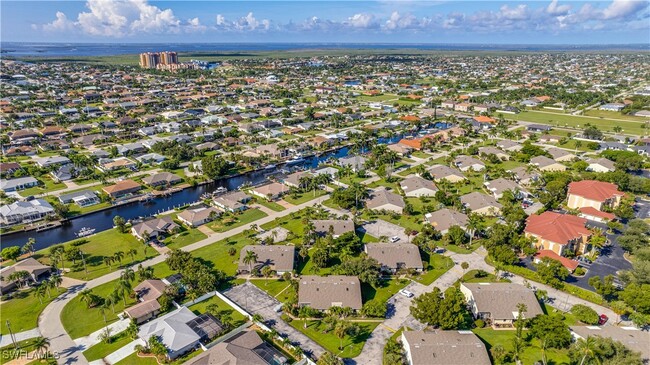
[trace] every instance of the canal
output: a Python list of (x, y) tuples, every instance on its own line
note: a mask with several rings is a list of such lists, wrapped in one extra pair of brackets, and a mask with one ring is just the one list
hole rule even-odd
[[(278, 164), (274, 170), (260, 170), (248, 172), (241, 175), (217, 180), (209, 184), (188, 188), (165, 197), (156, 198), (148, 202), (135, 202), (114, 207), (71, 219), (68, 223), (62, 226), (41, 232), (32, 231), (12, 233), (1, 237), (2, 247), (15, 246), (23, 246), (31, 237), (36, 240), (35, 249), (42, 249), (52, 245), (69, 241), (77, 238), (75, 234), (84, 227), (95, 228), (97, 233), (113, 228), (113, 217), (120, 216), (127, 220), (154, 215), (174, 208), (198, 201), (204, 193), (210, 193), (221, 187), (225, 187), (230, 191), (236, 189), (245, 184), (257, 185), (267, 181), (269, 176), (285, 168), (292, 168), (301, 166), (306, 169), (315, 168), (321, 163), (331, 158), (339, 158), (347, 156), (349, 151), (348, 147), (344, 147), (319, 156), (306, 157), (303, 162)], [(385, 143), (389, 141), (380, 139), (380, 143)]]

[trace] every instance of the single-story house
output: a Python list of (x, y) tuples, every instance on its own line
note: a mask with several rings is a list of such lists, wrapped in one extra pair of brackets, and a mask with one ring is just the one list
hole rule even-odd
[(67, 204), (72, 203), (76, 204), (81, 207), (91, 206), (100, 203), (100, 199), (94, 191), (86, 190), (83, 190), (75, 192), (66, 194), (59, 195), (59, 201), (63, 204)]
[(126, 179), (118, 182), (113, 185), (108, 186), (101, 189), (113, 199), (122, 197), (126, 195), (134, 193), (138, 191), (142, 188), (141, 185), (130, 179)]
[(465, 230), (466, 230), (468, 222), (468, 218), (466, 214), (446, 208), (437, 211), (425, 214), (425, 220), (429, 223), (438, 231), (442, 234), (446, 234), (451, 226), (458, 226)]
[(614, 162), (605, 158), (597, 158), (595, 159), (590, 159), (586, 161), (588, 164), (587, 171), (598, 172), (604, 173), (607, 172), (612, 172), (616, 170)]
[(148, 176), (142, 179), (144, 183), (150, 186), (168, 186), (173, 185), (182, 181), (181, 177), (175, 174), (168, 172), (161, 172), (153, 175)]
[(519, 313), (518, 305), (523, 303), (526, 307), (526, 311), (522, 313), (522, 317), (526, 319), (532, 318), (540, 314), (544, 314), (535, 294), (533, 290), (529, 289), (522, 285), (510, 283), (460, 283), (460, 290), (463, 294), (473, 315), (477, 319), (483, 319), (494, 328), (513, 328)]
[(177, 215), (178, 220), (190, 227), (197, 227), (211, 221), (215, 218), (221, 215), (221, 211), (213, 207), (202, 207), (198, 208), (193, 208), (187, 209)]
[(247, 209), (245, 203), (251, 200), (251, 197), (244, 193), (240, 191), (233, 191), (217, 197), (213, 199), (213, 204), (225, 211), (231, 212), (235, 212), (242, 211)]
[(21, 177), (7, 180), (3, 179), (0, 180), (0, 190), (3, 190), (5, 192), (10, 192), (22, 190), (39, 185), (39, 181), (33, 177), (29, 176), (25, 177)]
[(48, 277), (52, 270), (51, 266), (44, 265), (32, 257), (29, 257), (14, 264), (8, 267), (6, 267), (0, 270), (0, 293), (5, 294), (10, 291), (15, 289), (18, 286), (16, 282), (8, 279), (12, 273), (20, 271), (27, 271), (29, 275), (29, 280), (30, 280), (36, 283)]
[(167, 234), (171, 233), (179, 227), (172, 219), (171, 216), (164, 216), (160, 218), (154, 218), (134, 225), (131, 229), (132, 235), (141, 240), (145, 239), (147, 233), (150, 239), (154, 238), (158, 238)]
[(19, 201), (6, 205), (0, 206), (0, 222), (7, 225), (32, 222), (44, 219), (46, 216), (55, 214), (54, 208), (48, 202), (43, 199), (34, 199), (27, 201)]
[(235, 365), (239, 364), (244, 365), (284, 365), (288, 363), (286, 356), (272, 345), (263, 340), (255, 330), (245, 330), (211, 347), (206, 351), (195, 358), (188, 361), (185, 365)]
[(472, 170), (473, 171), (483, 171), (485, 168), (485, 164), (481, 161), (477, 159), (470, 156), (461, 155), (454, 158), (454, 165), (457, 166), (460, 170), (464, 172)]
[(434, 197), (438, 189), (434, 182), (415, 175), (410, 175), (400, 182), (400, 186), (402, 190), (407, 197), (418, 197), (422, 196), (427, 197)]
[(279, 198), (289, 190), (282, 184), (277, 182), (273, 182), (267, 184), (261, 185), (250, 189), (251, 194), (255, 195), (261, 198), (269, 200), (275, 200)]
[(364, 245), (364, 252), (371, 258), (377, 260), (382, 267), (382, 270), (394, 273), (401, 269), (414, 269), (417, 271), (422, 271), (423, 265), (419, 249), (416, 245), (405, 243), (374, 243)]
[(434, 165), (427, 170), (434, 179), (437, 182), (442, 180), (446, 180), (452, 183), (460, 182), (466, 180), (466, 177), (459, 170), (443, 165)]
[(346, 233), (355, 231), (354, 221), (350, 220), (335, 220), (332, 219), (328, 220), (312, 220), (312, 224), (314, 225), (316, 234), (323, 236), (327, 234), (331, 228), (333, 231), (333, 237), (336, 238)]
[[(260, 269), (265, 266), (268, 266), (280, 275), (286, 272), (290, 272), (294, 269), (295, 251), (295, 246), (291, 245), (247, 245), (242, 248), (240, 252), (240, 257), (238, 267), (238, 273), (250, 273), (251, 266)], [(252, 251), (256, 254), (257, 258), (255, 263), (249, 264), (244, 261), (248, 251)]]
[(324, 277), (320, 276), (306, 275), (301, 277), (299, 281), (298, 300), (298, 305), (303, 306), (307, 306), (319, 310), (327, 310), (333, 307), (349, 307), (355, 310), (360, 310), (362, 307), (361, 285), (358, 277), (354, 276), (332, 275)]
[(385, 210), (394, 212), (400, 214), (402, 214), (405, 204), (402, 196), (391, 192), (385, 189), (377, 189), (372, 192), (370, 198), (365, 202), (368, 209), (373, 210), (379, 210), (377, 211)]
[(468, 209), (473, 213), (474, 213), (486, 216), (496, 216), (500, 215), (502, 206), (495, 198), (489, 195), (484, 194), (477, 192), (473, 192), (464, 195), (460, 197), (461, 203)]
[(535, 166), (541, 171), (566, 171), (566, 166), (556, 161), (545, 156), (537, 156), (530, 159), (530, 164)]
[(491, 365), (490, 358), (485, 344), (472, 331), (442, 330), (436, 330), (432, 332), (416, 331), (403, 331), (401, 337), (401, 342), (404, 349), (406, 361), (410, 365)]

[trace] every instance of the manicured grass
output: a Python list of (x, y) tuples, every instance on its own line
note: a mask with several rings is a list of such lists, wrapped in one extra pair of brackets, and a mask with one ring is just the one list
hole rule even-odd
[(0, 334), (4, 335), (10, 333), (5, 322), (10, 321), (11, 330), (15, 333), (26, 331), (38, 327), (38, 318), (43, 309), (59, 295), (67, 289), (61, 288), (55, 289), (50, 289), (50, 297), (46, 295), (41, 299), (42, 303), (34, 293), (34, 289), (16, 291), (13, 295), (13, 298), (1, 303), (0, 304), (0, 311), (2, 319), (0, 326)]
[(595, 117), (613, 119), (620, 119), (633, 121), (646, 122), (647, 118), (636, 116), (624, 114), (620, 112), (601, 110), (595, 108), (585, 112), (585, 115)]
[(410, 154), (413, 156), (419, 158), (427, 159), (427, 158), (431, 157), (431, 155), (425, 152), (421, 151), (415, 151)]
[(157, 360), (153, 357), (140, 357), (136, 354), (138, 353), (134, 353), (120, 361), (115, 364), (116, 365), (158, 365), (158, 364)]
[(347, 336), (342, 340), (343, 350), (339, 350), (340, 342), (339, 338), (331, 331), (325, 334), (319, 325), (321, 321), (307, 321), (307, 329), (304, 328), (304, 321), (298, 320), (293, 320), (290, 325), (302, 332), (327, 350), (342, 358), (354, 358), (360, 354), (366, 341), (372, 332), (379, 324), (379, 322), (355, 322), (360, 328), (359, 334), (355, 337)]
[[(77, 294), (63, 309), (61, 316), (62, 323), (67, 333), (74, 339), (88, 335), (106, 326), (103, 316), (99, 308), (88, 308), (87, 304), (81, 300), (81, 296)], [(105, 311), (107, 323), (110, 324), (118, 320), (117, 315), (127, 307), (137, 303), (137, 300), (133, 298), (126, 298), (126, 307), (123, 300), (115, 304), (115, 313), (111, 310)], [(105, 298), (115, 290), (119, 280), (115, 280), (91, 289), (92, 293), (100, 297)], [(134, 282), (131, 286), (135, 287), (138, 282)]]
[(107, 208), (112, 206), (113, 205), (109, 202), (105, 202), (101, 203), (89, 206), (81, 207), (75, 204), (73, 204), (69, 205), (69, 212), (70, 216), (74, 216), (88, 213)]
[(235, 228), (258, 220), (267, 216), (267, 214), (262, 211), (258, 209), (248, 209), (243, 212), (233, 215), (228, 216), (224, 216), (208, 224), (209, 228), (216, 232), (224, 232)]
[(114, 336), (113, 341), (110, 343), (101, 342), (85, 350), (83, 353), (87, 361), (92, 361), (102, 359), (133, 341), (133, 339), (127, 336), (125, 332), (122, 332)]
[(188, 307), (188, 309), (195, 313), (197, 315), (199, 315), (207, 312), (207, 307), (214, 304), (218, 307), (220, 312), (224, 311), (228, 312), (233, 320), (233, 325), (237, 327), (247, 322), (249, 319), (239, 312), (234, 309), (229, 305), (221, 299), (215, 295), (206, 300), (200, 302)]
[[(516, 330), (494, 330), (489, 328), (477, 329), (472, 330), (485, 344), (488, 350), (495, 346), (500, 345), (507, 351), (511, 352), (513, 348), (512, 342), (516, 335)], [(533, 364), (542, 359), (541, 354), (542, 353), (539, 341), (533, 338), (526, 346), (521, 357), (522, 364)], [(554, 364), (558, 365), (565, 364), (569, 364), (570, 360), (568, 356), (568, 350), (562, 349), (547, 349), (546, 352), (547, 359), (549, 364)], [(514, 364), (514, 362), (509, 362), (505, 364)], [(526, 336), (526, 330), (523, 335)]]
[(537, 123), (560, 127), (576, 128), (582, 130), (587, 123), (597, 127), (602, 131), (613, 132), (612, 128), (617, 125), (623, 128), (625, 134), (644, 135), (643, 122), (614, 120), (597, 117), (592, 117), (576, 116), (567, 114), (533, 111), (524, 111), (519, 114), (508, 116), (507, 119), (512, 119)]
[(423, 253), (422, 256), (423, 261), (428, 262), (428, 266), (423, 273), (412, 279), (424, 285), (429, 285), (446, 272), (454, 265), (452, 259), (443, 255)]
[(497, 282), (497, 278), (494, 274), (488, 273), (484, 276), (478, 276), (479, 270), (470, 270), (462, 276), (459, 282), (466, 283), (486, 283)]
[(480, 240), (474, 240), (471, 246), (464, 247), (450, 244), (446, 245), (443, 245), (444, 248), (455, 253), (462, 254), (468, 254), (474, 252), (477, 248), (481, 246)]
[(327, 194), (327, 192), (323, 190), (316, 190), (314, 196), (314, 192), (312, 192), (297, 194), (296, 198), (293, 198), (291, 194), (285, 195), (283, 199), (287, 202), (294, 205), (299, 205), (306, 202), (316, 199), (322, 196)]
[(63, 183), (55, 183), (49, 175), (43, 175), (37, 179), (43, 184), (20, 191), (19, 190), (19, 194), (24, 197), (41, 194), (53, 192), (59, 190), (65, 189), (66, 185)]
[[(66, 276), (77, 279), (88, 280), (102, 276), (127, 265), (143, 261), (159, 254), (153, 248), (146, 246), (129, 233), (121, 233), (116, 229), (111, 229), (80, 239), (89, 241), (77, 247), (85, 254), (85, 259), (88, 273), (85, 272), (81, 260), (77, 259), (75, 263), (66, 260), (64, 264), (66, 269), (73, 268)], [(123, 252), (124, 256), (121, 262), (114, 262), (109, 266), (104, 263), (104, 257), (111, 257), (118, 251)], [(50, 264), (49, 254), (48, 249), (37, 251), (35, 255), (40, 261), (46, 264)], [(127, 252), (132, 249), (136, 249), (136, 253), (132, 258)], [(71, 241), (64, 244), (67, 249), (73, 246), (70, 244), (75, 241)]]
[(364, 211), (364, 213), (360, 216), (364, 219), (372, 221), (379, 219), (401, 226), (403, 228), (409, 228), (415, 230), (419, 232), (422, 226), (422, 217), (419, 215), (414, 215), (408, 216), (403, 214), (401, 215), (398, 214), (394, 216), (387, 214), (381, 214), (369, 213), (368, 211)]
[(357, 100), (361, 101), (374, 102), (378, 102), (395, 99), (397, 100), (400, 96), (393, 94), (382, 94), (380, 95), (371, 96), (369, 95), (361, 95), (357, 97)]
[(165, 245), (171, 248), (180, 248), (207, 238), (206, 235), (196, 228), (192, 228), (182, 227), (181, 229), (182, 231), (176, 234), (172, 235), (168, 237), (163, 241)]
[(396, 278), (392, 278), (390, 279), (381, 281), (381, 286), (377, 288), (374, 288), (368, 284), (362, 283), (362, 297), (364, 303), (370, 300), (376, 300), (380, 302), (385, 302), (400, 290), (409, 284), (409, 280)]
[[(18, 341), (17, 343), (19, 350), (16, 350), (13, 344), (0, 348), (0, 365), (7, 363), (13, 360), (13, 359), (24, 358), (26, 353), (30, 353), (36, 350), (35, 345), (35, 339), (27, 339), (29, 340)], [(33, 360), (37, 363), (41, 360)]]
[(262, 290), (266, 292), (271, 296), (274, 297), (278, 296), (279, 293), (287, 291), (293, 292), (293, 291), (289, 282), (283, 280), (273, 279), (265, 279), (261, 280), (251, 280), (252, 285), (253, 284)]
[(264, 199), (259, 198), (255, 200), (256, 203), (274, 211), (279, 212), (283, 211), (287, 208), (277, 203), (272, 201), (268, 201)]
[[(240, 233), (224, 240), (222, 240), (192, 252), (193, 256), (203, 259), (212, 263), (214, 268), (224, 271), (228, 275), (235, 275), (237, 269), (239, 258), (239, 251), (246, 245), (253, 244), (253, 241), (248, 237)], [(232, 257), (228, 252), (231, 248), (235, 248), (235, 253)]]

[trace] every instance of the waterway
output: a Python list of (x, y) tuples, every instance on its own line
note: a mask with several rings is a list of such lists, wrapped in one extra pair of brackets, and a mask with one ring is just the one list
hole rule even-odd
[[(298, 163), (278, 164), (274, 170), (260, 170), (248, 172), (237, 176), (217, 180), (212, 183), (189, 188), (165, 197), (156, 198), (148, 202), (135, 202), (92, 213), (72, 219), (65, 225), (45, 231), (38, 232), (34, 231), (19, 232), (2, 236), (1, 241), (2, 247), (15, 246), (23, 246), (31, 237), (36, 240), (35, 249), (41, 249), (56, 244), (76, 239), (75, 233), (84, 227), (95, 228), (97, 233), (113, 228), (113, 217), (120, 216), (127, 220), (150, 216), (162, 212), (200, 200), (202, 194), (212, 192), (221, 187), (225, 187), (230, 191), (236, 189), (245, 184), (257, 185), (267, 181), (269, 176), (284, 168), (301, 166), (306, 169), (315, 168), (321, 163), (331, 158), (339, 158), (347, 156), (349, 151), (348, 147), (344, 147), (320, 156), (309, 157)], [(391, 140), (379, 139), (379, 143), (394, 143), (402, 137), (395, 136)]]

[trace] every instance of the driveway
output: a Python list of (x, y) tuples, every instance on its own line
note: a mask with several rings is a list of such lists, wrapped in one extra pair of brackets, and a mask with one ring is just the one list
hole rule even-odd
[(273, 298), (257, 287), (249, 282), (245, 283), (234, 287), (223, 292), (224, 295), (250, 313), (254, 314), (258, 314), (263, 317), (266, 324), (276, 329), (278, 333), (291, 339), (293, 344), (301, 348), (305, 353), (309, 354), (313, 357), (318, 357), (325, 353), (324, 349), (301, 332), (291, 326), (281, 319), (281, 312), (277, 312), (273, 309), (281, 303)]
[(404, 243), (408, 242), (408, 237), (404, 233), (404, 228), (398, 225), (379, 219), (364, 224), (357, 230), (363, 231), (373, 237), (378, 238), (384, 236), (388, 237), (392, 237), (396, 236), (400, 238), (400, 243), (404, 242)]

